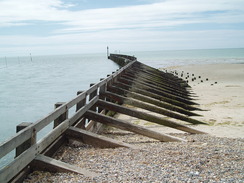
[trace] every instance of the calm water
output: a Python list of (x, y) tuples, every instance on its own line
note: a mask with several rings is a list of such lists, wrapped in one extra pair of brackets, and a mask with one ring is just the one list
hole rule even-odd
[(160, 68), (165, 67), (179, 65), (201, 64), (222, 63), (244, 63), (244, 48), (240, 48), (242, 49), (215, 49), (193, 50), (189, 50), (167, 51), (163, 51), (141, 52), (136, 52), (134, 53), (132, 52), (129, 54), (134, 55), (138, 58), (138, 60), (144, 63), (152, 66), (156, 68)]
[[(0, 143), (15, 134), (16, 125), (22, 122), (34, 122), (43, 117), (53, 110), (55, 102), (66, 102), (75, 97), (77, 91), (88, 89), (90, 83), (97, 83), (99, 79), (116, 70), (119, 67), (111, 61), (106, 59), (106, 55), (102, 54), (91, 54), (89, 55), (75, 55), (43, 56), (32, 56), (32, 59), (29, 57), (0, 58), (0, 122), (1, 126), (0, 131)], [(135, 55), (141, 62), (157, 68), (178, 65), (198, 64), (221, 63), (244, 63), (244, 49), (219, 49), (214, 50), (198, 50), (176, 51), (135, 52), (127, 53), (122, 54)], [(0, 167), (7, 161), (10, 157), (4, 157), (0, 162)]]
[(99, 82), (99, 79), (115, 71), (118, 67), (116, 64), (106, 59), (106, 55), (99, 54), (95, 55), (76, 55), (54, 56), (44, 56), (32, 57), (32, 62), (29, 57), (15, 58), (7, 58), (7, 66), (0, 68), (0, 121), (2, 128), (0, 128), (0, 141), (2, 141), (15, 133), (15, 126), (22, 122), (34, 122), (52, 111), (56, 102), (66, 102), (75, 97), (77, 91), (88, 89), (90, 83), (95, 83)]

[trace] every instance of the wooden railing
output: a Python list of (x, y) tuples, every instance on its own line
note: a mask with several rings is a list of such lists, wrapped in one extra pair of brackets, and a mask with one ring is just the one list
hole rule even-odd
[[(107, 84), (117, 77), (119, 74), (132, 65), (134, 64), (134, 60), (127, 65), (100, 82), (92, 86), (86, 91), (82, 92), (69, 102), (65, 103), (43, 118), (30, 125), (19, 132), (13, 137), (6, 141), (0, 144), (0, 159), (6, 155), (20, 146), (29, 139), (33, 139), (42, 129), (48, 125), (53, 122), (65, 113), (68, 113), (70, 109), (76, 105), (77, 109), (75, 113), (70, 117), (66, 119), (59, 124), (52, 130), (37, 142), (32, 142), (32, 146), (18, 156), (6, 166), (0, 170), (0, 182), (7, 182), (11, 180), (15, 176), (41, 153), (49, 146), (65, 131), (70, 127), (77, 123), (85, 112), (89, 109), (98, 101), (99, 97), (99, 93), (105, 90)], [(88, 127), (90, 123), (81, 125)], [(83, 102), (89, 99), (88, 103)]]
[[(171, 74), (160, 71), (141, 63), (133, 56), (111, 54), (109, 58), (119, 64), (122, 68), (98, 83), (93, 85), (86, 91), (77, 93), (77, 97), (66, 103), (58, 103), (55, 110), (42, 119), (31, 124), (22, 124), (26, 128), (21, 129), (16, 135), (0, 145), (0, 159), (16, 149), (16, 158), (0, 170), (0, 183), (19, 180), (31, 171), (30, 167), (37, 169), (45, 168), (51, 171), (55, 169), (61, 171), (66, 170), (73, 172), (80, 173), (90, 177), (99, 176), (97, 173), (90, 172), (63, 162), (50, 158), (58, 149), (61, 145), (65, 143), (66, 138), (101, 147), (125, 147), (137, 149), (136, 146), (103, 136), (95, 133), (103, 126), (103, 124), (149, 137), (161, 141), (184, 141), (186, 140), (159, 132), (119, 119), (106, 115), (106, 111), (112, 111), (131, 116), (154, 123), (173, 128), (189, 133), (205, 133), (190, 127), (170, 120), (172, 119), (176, 119), (193, 124), (205, 124), (188, 116), (199, 116), (192, 111), (201, 109), (190, 105), (197, 105), (193, 102), (192, 93), (188, 92), (186, 82)], [(52, 123), (55, 127), (38, 141), (36, 141), (37, 133)], [(152, 112), (153, 114), (146, 113), (121, 104), (124, 104)], [(75, 112), (69, 117), (70, 112), (76, 107)], [(171, 118), (169, 120), (161, 116), (161, 114)]]

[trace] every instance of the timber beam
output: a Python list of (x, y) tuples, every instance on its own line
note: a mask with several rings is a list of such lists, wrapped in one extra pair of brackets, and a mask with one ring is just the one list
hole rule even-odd
[(146, 102), (168, 109), (184, 114), (190, 116), (200, 116), (197, 114), (190, 111), (196, 110), (200, 110), (200, 109), (181, 103), (172, 100), (168, 100), (156, 94), (151, 93), (143, 90), (135, 89), (131, 89), (127, 87), (124, 86), (126, 85), (119, 83), (113, 83), (117, 85), (115, 86), (110, 86), (108, 87), (108, 91), (129, 97), (130, 97)]
[[(68, 137), (81, 142), (87, 144), (94, 146), (94, 147), (107, 148), (125, 147), (133, 149), (138, 149), (138, 148), (132, 145), (122, 142), (106, 137), (99, 135), (95, 133), (90, 132), (86, 130), (80, 129), (75, 127), (71, 127), (65, 132)], [(99, 113), (93, 112), (91, 113), (96, 114), (98, 114)], [(98, 122), (97, 119), (96, 122)], [(93, 120), (92, 118), (91, 120)]]
[(35, 157), (35, 158), (31, 163), (31, 167), (36, 170), (42, 171), (57, 172), (70, 172), (84, 175), (84, 176), (92, 178), (99, 176), (101, 175), (87, 170), (70, 164), (56, 160), (52, 158), (40, 154)]
[(130, 80), (136, 83), (150, 87), (164, 92), (170, 94), (181, 97), (184, 97), (188, 99), (191, 99), (188, 94), (187, 92), (182, 92), (181, 90), (171, 89), (168, 88), (160, 85), (156, 83), (153, 84), (153, 81), (149, 81), (142, 78), (139, 74), (134, 77), (131, 76), (127, 74), (123, 74), (122, 77), (126, 79)]
[(113, 111), (124, 114), (141, 119), (169, 127), (183, 131), (193, 134), (204, 134), (204, 132), (194, 129), (184, 125), (178, 124), (169, 120), (165, 119), (149, 114), (132, 109), (127, 108), (123, 106), (118, 105), (113, 103), (104, 101), (102, 100), (98, 100), (96, 104), (99, 108), (100, 107)]
[(176, 81), (168, 80), (167, 77), (168, 73), (161, 72), (163, 73), (160, 73), (167, 76), (165, 77), (160, 76), (162, 75), (156, 75), (146, 72), (143, 70), (139, 70), (134, 67), (132, 67), (123, 72), (127, 73), (125, 74), (130, 74), (132, 76), (136, 76), (137, 74), (141, 74), (142, 77), (146, 80), (151, 81), (155, 81), (156, 83), (161, 85), (169, 89), (175, 89), (179, 90), (183, 92), (187, 92), (187, 90), (186, 88), (179, 85), (178, 81)]
[[(119, 78), (122, 79), (128, 83), (128, 84), (132, 85), (137, 88), (141, 88), (145, 90), (153, 92), (166, 97), (169, 98), (176, 100), (192, 105), (196, 105), (196, 103), (192, 102), (193, 99), (184, 94), (180, 94), (180, 93), (176, 91), (172, 92), (173, 91), (168, 91), (155, 85), (146, 83), (141, 81), (141, 79), (137, 79), (137, 76), (134, 80), (131, 78), (129, 78), (123, 75), (123, 76)], [(139, 76), (138, 78), (140, 78)]]
[(145, 75), (145, 76), (152, 77), (156, 79), (156, 77), (158, 81), (161, 82), (167, 83), (169, 86), (174, 87), (181, 88), (185, 88), (189, 87), (185, 81), (180, 78), (177, 77), (172, 74), (163, 72), (164, 71), (160, 71), (154, 68), (150, 68), (149, 66), (142, 65), (144, 64), (137, 62), (130, 68), (133, 69), (135, 71), (139, 72)]
[(207, 124), (200, 121), (187, 117), (186, 116), (175, 113), (168, 110), (166, 110), (160, 107), (136, 100), (132, 98), (126, 97), (124, 97), (120, 95), (109, 92), (105, 92), (104, 94), (100, 94), (103, 96), (114, 100), (120, 103), (131, 105), (135, 107), (141, 108), (146, 110), (170, 117), (187, 122), (194, 124)]
[(128, 122), (122, 121), (124, 120), (117, 119), (101, 114), (99, 114), (89, 110), (85, 113), (85, 117), (92, 120), (97, 121), (106, 125), (107, 125), (132, 132), (152, 138), (158, 140), (166, 142), (170, 141), (174, 142), (175, 141), (186, 141), (183, 139), (179, 138), (168, 135), (162, 133), (156, 132), (146, 128)]
[(189, 105), (198, 105), (198, 104), (189, 100), (185, 99), (181, 97), (175, 96), (171, 94), (169, 94), (165, 92), (155, 89), (149, 86), (144, 85), (137, 82), (137, 83), (127, 79), (120, 77), (119, 76), (118, 81), (124, 83), (128, 85), (133, 86), (133, 88), (142, 89), (152, 93), (154, 93), (168, 99), (168, 100), (172, 100), (176, 101)]
[(160, 86), (163, 88), (170, 90), (175, 90), (184, 93), (188, 93), (188, 90), (184, 87), (181, 86), (184, 84), (177, 84), (175, 83), (179, 81), (169, 81), (162, 78), (157, 78), (159, 77), (155, 76), (145, 73), (142, 71), (138, 72), (131, 69), (129, 69), (124, 72), (132, 77), (138, 76), (140, 76), (141, 79), (146, 82)]
[[(132, 86), (129, 85), (121, 82), (119, 81), (115, 82), (117, 83), (113, 83), (113, 86), (116, 87), (121, 88), (121, 89), (133, 92), (147, 96), (153, 98), (157, 99), (157, 100), (165, 102), (169, 104), (177, 106), (183, 108), (187, 110), (193, 111), (194, 110), (200, 110), (200, 109), (191, 105), (187, 104), (184, 103), (176, 100), (165, 97), (150, 91), (145, 90), (141, 88), (137, 88), (132, 85)], [(110, 87), (109, 85), (108, 87)]]

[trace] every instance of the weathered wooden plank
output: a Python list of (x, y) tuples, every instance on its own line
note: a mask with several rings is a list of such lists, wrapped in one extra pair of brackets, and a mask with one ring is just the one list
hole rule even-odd
[[(16, 148), (16, 153), (15, 157), (17, 157), (18, 156), (32, 145), (35, 143), (36, 143), (36, 132), (34, 131), (33, 130), (32, 137), (19, 146), (17, 147)], [(33, 123), (24, 122), (22, 123), (18, 125), (17, 124), (16, 131), (17, 132), (19, 132), (25, 128), (26, 128), (32, 124)]]
[[(115, 82), (117, 83), (113, 83), (113, 87), (118, 87), (121, 91), (121, 89), (125, 90), (139, 94), (150, 97), (151, 98), (157, 99), (158, 102), (162, 101), (171, 105), (177, 106), (182, 108), (186, 110), (192, 110), (190, 111), (196, 110), (200, 110), (200, 109), (185, 103), (177, 101), (178, 100), (171, 99), (160, 95), (152, 92), (150, 91), (145, 90), (141, 88), (137, 88), (132, 85), (132, 86), (126, 84), (121, 82)], [(109, 85), (108, 90), (110, 90), (111, 86), (110, 87)]]
[(176, 123), (169, 120), (163, 119), (159, 117), (142, 112), (132, 109), (127, 108), (113, 103), (100, 100), (98, 100), (97, 105), (113, 111), (128, 115), (142, 119), (148, 121), (166, 126), (173, 128), (190, 133), (195, 134), (203, 134), (204, 132), (188, 127), (187, 126)]
[[(54, 120), (54, 129), (56, 127), (61, 123), (68, 118), (68, 109), (66, 112), (62, 114), (57, 118)], [(65, 104), (65, 102), (59, 102), (54, 105), (54, 109), (58, 108)]]
[(184, 121), (194, 124), (207, 124), (200, 121), (187, 117), (186, 116), (175, 113), (168, 110), (164, 110), (163, 108), (143, 102), (136, 100), (132, 98), (126, 97), (124, 97), (120, 95), (109, 92), (105, 92), (107, 93), (101, 94), (109, 98), (111, 98), (116, 101), (120, 102), (124, 104), (132, 105), (132, 106), (140, 108), (153, 112), (170, 117)]
[[(77, 111), (81, 108), (86, 104), (86, 97), (83, 98), (85, 99), (83, 99), (79, 102), (76, 104), (76, 111)], [(79, 95), (85, 91), (77, 91), (77, 95)]]
[(43, 151), (41, 152), (43, 155), (51, 157), (55, 155), (57, 152), (62, 146), (63, 145), (66, 143), (68, 143), (68, 139), (64, 136), (66, 135), (63, 135), (63, 134), (59, 137), (50, 145)]
[[(102, 125), (95, 121), (90, 120), (86, 126), (86, 130), (93, 132), (95, 132), (95, 133), (99, 131), (99, 130), (102, 126)], [(95, 90), (94, 92), (90, 94), (89, 99), (90, 100), (96, 96), (97, 96), (98, 92), (98, 90)], [(93, 107), (92, 105), (92, 109), (91, 107), (90, 110), (95, 111), (97, 111), (95, 104)], [(99, 89), (103, 90), (105, 89), (104, 85), (103, 84), (102, 88)], [(90, 84), (90, 87), (94, 85), (92, 84)]]
[(157, 89), (155, 89), (149, 86), (142, 84), (138, 83), (140, 82), (135, 82), (128, 79), (126, 79), (122, 77), (119, 77), (121, 78), (117, 78), (119, 79), (117, 80), (121, 82), (132, 86), (133, 84), (133, 88), (136, 88), (145, 90), (149, 92), (157, 94), (165, 98), (167, 98), (167, 100), (172, 100), (180, 102), (185, 104), (192, 105), (199, 105), (196, 103), (191, 101), (184, 98), (167, 93), (163, 91), (161, 91)]
[[(168, 103), (160, 100), (160, 96), (155, 95), (155, 97), (153, 98), (149, 96), (145, 95), (148, 93), (144, 93), (143, 90), (136, 92), (131, 91), (117, 87), (113, 87), (108, 87), (108, 91), (129, 97), (149, 103), (163, 108), (178, 112), (182, 114), (184, 114), (190, 116), (201, 116), (197, 114), (187, 110), (186, 109), (173, 104)], [(158, 98), (158, 99), (155, 98), (159, 97)]]
[[(176, 92), (174, 93), (178, 92), (177, 93), (185, 94), (185, 95), (189, 93), (189, 91), (183, 88), (180, 88), (173, 85), (170, 85), (169, 82), (167, 82), (162, 80), (156, 81), (158, 80), (154, 78), (146, 75), (141, 72), (136, 72), (134, 76), (135, 78), (139, 78), (141, 82), (146, 83), (148, 84), (146, 85), (150, 85), (154, 86), (153, 88), (157, 87), (161, 89), (163, 89), (167, 91)], [(127, 77), (128, 75), (132, 78), (133, 78), (132, 71), (133, 73), (132, 69), (131, 71), (126, 72)], [(132, 75), (129, 75), (130, 74)]]
[[(170, 81), (164, 78), (168, 78), (166, 77), (157, 78), (159, 77), (157, 76), (145, 73), (142, 69), (142, 71), (137, 71), (139, 70), (134, 71), (135, 67), (133, 66), (125, 71), (126, 74), (133, 78), (135, 77), (139, 77), (139, 75), (142, 79), (142, 81), (153, 84), (154, 82), (155, 84), (156, 85), (162, 87), (170, 91), (175, 91), (173, 90), (183, 93), (188, 93), (189, 91), (184, 87), (180, 87), (179, 84), (174, 85), (176, 81)], [(163, 75), (165, 75), (164, 72)]]
[(148, 67), (146, 67), (142, 66), (142, 63), (138, 63), (138, 65), (134, 64), (132, 68), (126, 70), (133, 73), (135, 73), (133, 72), (139, 73), (144, 77), (151, 80), (153, 78), (155, 82), (156, 83), (160, 83), (165, 86), (179, 90), (186, 90), (186, 86), (184, 86), (181, 84), (186, 82), (183, 80), (172, 75), (171, 74), (156, 70), (149, 70)]
[(49, 124), (55, 119), (69, 109), (81, 101), (88, 95), (111, 80), (126, 69), (132, 66), (135, 62), (136, 61), (133, 61), (128, 64), (109, 77), (103, 80), (87, 90), (87, 91), (82, 93), (76, 97), (59, 108), (58, 108), (49, 114), (45, 117), (37, 121), (22, 131), (23, 132), (18, 133), (14, 136), (5, 141), (0, 144), (0, 158), (1, 158), (21, 144), (30, 138), (33, 131), (34, 129), (37, 133), (38, 132), (43, 128)]
[(67, 109), (73, 106), (73, 104), (81, 99), (86, 96), (85, 92), (84, 94), (82, 94), (68, 103), (55, 110), (42, 119), (36, 122), (23, 130), (5, 142), (3, 142), (0, 146), (0, 158), (2, 157), (24, 142), (30, 138), (34, 130), (37, 132), (50, 123), (55, 119), (65, 112)]
[[(76, 123), (75, 121), (76, 125), (75, 123), (74, 126), (80, 128), (85, 129), (85, 123), (86, 119), (82, 117), (83, 118), (79, 119)], [(86, 104), (86, 98), (84, 98), (84, 99), (80, 101), (80, 102), (76, 104), (76, 111), (77, 111), (81, 108)], [(77, 95), (78, 95), (84, 92), (85, 91), (77, 91)]]
[(85, 129), (86, 127), (85, 126), (86, 118), (82, 117), (81, 119), (77, 120), (78, 121), (74, 123), (76, 124), (72, 125), (78, 128)]
[[(104, 129), (104, 125), (101, 123), (91, 120), (90, 120), (86, 127), (85, 129), (84, 127), (85, 130), (90, 131), (94, 133), (98, 133), (102, 131)], [(105, 114), (106, 112), (106, 110), (104, 110), (101, 108), (99, 109), (103, 110), (98, 113)], [(96, 123), (97, 123), (97, 125), (95, 129), (93, 128), (93, 124)], [(76, 125), (75, 127), (77, 127)], [(100, 98), (100, 95), (99, 96)]]
[[(89, 99), (89, 101), (93, 99), (93, 98), (97, 96), (97, 94), (98, 90), (94, 90), (91, 94), (90, 92)], [(94, 106), (90, 109), (95, 111), (96, 109), (96, 107)], [(91, 88), (94, 84), (95, 86), (95, 83), (91, 83), (90, 86)]]
[(70, 164), (56, 160), (52, 158), (40, 154), (38, 155), (37, 155), (33, 162), (31, 164), (32, 168), (33, 166), (35, 170), (45, 171), (56, 172), (70, 172), (84, 175), (84, 176), (92, 178), (100, 176), (100, 174), (93, 172), (87, 170)]
[(96, 113), (93, 113), (95, 112), (88, 110), (85, 114), (86, 117), (105, 124), (111, 126), (124, 130), (130, 131), (135, 133), (149, 137), (155, 139), (162, 141), (167, 141), (165, 142), (172, 141), (184, 141), (186, 140), (182, 139), (168, 135), (162, 133), (156, 132), (146, 128), (127, 122), (104, 115)]
[[(87, 144), (97, 147), (104, 148), (108, 148), (125, 147), (134, 149), (138, 149), (137, 147), (126, 143), (122, 142), (106, 137), (102, 136), (95, 133), (90, 132), (86, 130), (79, 129), (74, 127), (70, 127), (65, 133), (68, 137), (81, 142)], [(96, 114), (98, 113), (92, 112)]]
[[(185, 87), (182, 87), (181, 83), (185, 83), (186, 82), (177, 77), (170, 78), (171, 74), (162, 72), (163, 73), (157, 74), (154, 73), (156, 72), (151, 72), (147, 70), (142, 68), (143, 69), (138, 70), (138, 74), (149, 81), (154, 81), (156, 85), (157, 84), (164, 86), (168, 86), (170, 88), (182, 91), (187, 91)], [(134, 67), (129, 70), (132, 72), (133, 72), (133, 70), (131, 70), (135, 68), (136, 67)]]
[(99, 132), (103, 129), (103, 125), (102, 124), (92, 120), (90, 120), (85, 128), (87, 130), (94, 133), (98, 133)]
[(182, 98), (191, 100), (191, 98), (186, 94), (188, 93), (184, 93), (179, 90), (174, 89), (176, 90), (171, 89), (171, 90), (165, 87), (161, 86), (160, 85), (155, 83), (153, 84), (152, 85), (153, 81), (147, 81), (142, 78), (139, 74), (137, 75), (133, 78), (132, 77), (127, 75), (128, 74), (123, 74), (122, 77), (128, 80), (133, 82), (134, 83), (139, 84), (139, 86), (147, 88), (155, 89), (156, 91), (158, 90), (174, 96), (182, 97)]
[[(105, 92), (107, 87), (107, 84), (104, 84), (104, 85), (100, 87), (99, 94), (99, 98), (103, 100), (105, 100), (105, 99), (103, 96), (102, 98), (100, 94)], [(98, 109), (99, 114), (102, 110), (101, 108), (98, 108)], [(100, 80), (104, 80), (102, 77)]]
[[(98, 126), (96, 125), (98, 125), (97, 122), (93, 121), (88, 121), (88, 125), (87, 123), (86, 128), (87, 130), (89, 127), (89, 130), (94, 132), (97, 131)], [(96, 90), (90, 94), (89, 97), (89, 101), (93, 99), (93, 98), (97, 96), (97, 94), (98, 90)], [(90, 110), (95, 111), (96, 111), (96, 107), (95, 105), (91, 107)], [(95, 84), (93, 83), (91, 83), (90, 86), (91, 87)]]
[(56, 139), (66, 130), (80, 118), (86, 111), (98, 101), (98, 96), (94, 98), (93, 97), (92, 101), (83, 107), (78, 111), (69, 119), (68, 119), (63, 122), (40, 140), (35, 144), (33, 145), (19, 156), (7, 166), (1, 169), (0, 172), (0, 182), (7, 182), (13, 178), (16, 175), (25, 167), (35, 158), (37, 154), (41, 153), (44, 150)]
[(26, 178), (31, 172), (31, 168), (32, 167), (28, 166), (26, 167), (21, 171), (18, 173), (18, 175), (13, 178), (10, 182), (11, 183), (23, 183), (23, 182)]
[(0, 170), (0, 182), (8, 182), (20, 172), (34, 159), (36, 154), (35, 151), (37, 147), (36, 143), (35, 145), (31, 146), (28, 150), (25, 151), (21, 154), (13, 161), (11, 163)]
[(139, 62), (138, 61), (137, 66), (136, 64), (133, 68), (133, 70), (136, 66), (137, 70), (138, 70), (145, 73), (150, 76), (154, 77), (158, 77), (160, 81), (161, 80), (165, 80), (165, 82), (169, 83), (169, 84), (177, 86), (181, 88), (185, 88), (181, 86), (180, 86), (179, 82), (179, 81), (184, 82), (182, 79), (175, 76), (169, 73), (165, 72), (159, 70), (149, 66)]

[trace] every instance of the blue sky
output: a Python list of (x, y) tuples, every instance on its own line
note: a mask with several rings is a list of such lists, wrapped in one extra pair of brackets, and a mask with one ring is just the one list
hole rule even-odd
[(133, 0), (64, 0), (0, 0), (0, 56), (10, 56), (34, 55), (68, 54), (79, 53), (93, 53), (106, 52), (106, 47), (109, 46), (111, 50), (119, 50), (125, 53), (129, 51), (179, 50), (186, 49), (230, 48), (244, 48), (244, 0)]

